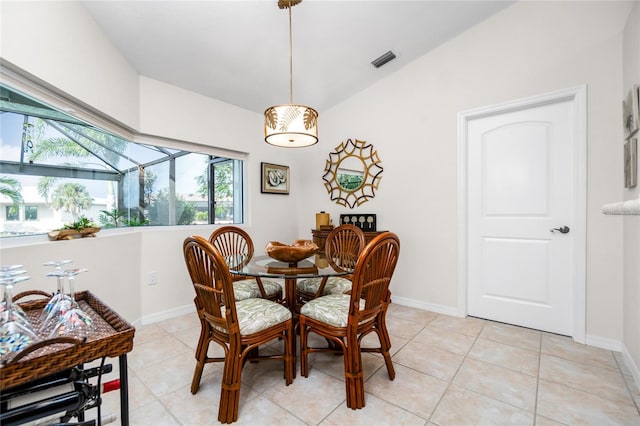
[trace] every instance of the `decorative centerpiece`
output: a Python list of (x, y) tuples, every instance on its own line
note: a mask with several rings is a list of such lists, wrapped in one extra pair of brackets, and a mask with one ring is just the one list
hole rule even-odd
[(312, 240), (296, 240), (293, 244), (289, 245), (273, 241), (269, 242), (265, 249), (265, 251), (269, 257), (279, 261), (288, 263), (292, 266), (296, 266), (298, 262), (311, 256), (317, 252), (319, 248)]
[(95, 237), (97, 232), (99, 232), (101, 228), (91, 220), (83, 216), (74, 222), (66, 224), (60, 229), (49, 232), (48, 235), (51, 240), (68, 240), (76, 238), (91, 237)]

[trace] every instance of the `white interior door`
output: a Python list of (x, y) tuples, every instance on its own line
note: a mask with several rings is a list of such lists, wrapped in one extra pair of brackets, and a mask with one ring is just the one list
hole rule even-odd
[(565, 101), (533, 106), (472, 119), (467, 122), (467, 178), (466, 182), (467, 228), (467, 309), (469, 315), (572, 336), (574, 297), (574, 207), (575, 175), (574, 149), (576, 134), (573, 101)]

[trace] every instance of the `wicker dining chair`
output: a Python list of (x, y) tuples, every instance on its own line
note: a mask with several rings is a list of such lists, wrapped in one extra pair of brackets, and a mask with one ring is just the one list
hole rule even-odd
[[(191, 386), (191, 394), (197, 393), (205, 364), (213, 362), (224, 362), (218, 416), (218, 420), (223, 423), (229, 423), (237, 421), (242, 369), (248, 359), (271, 360), (282, 360), (284, 364), (284, 377), (287, 386), (292, 383), (295, 369), (294, 332), (291, 312), (281, 304), (261, 298), (251, 298), (239, 301), (235, 300), (232, 278), (225, 261), (213, 246), (204, 238), (197, 236), (185, 238), (183, 245), (184, 258), (196, 293), (196, 305), (201, 324), (201, 331), (196, 351), (196, 365)], [(257, 347), (277, 339), (284, 340), (284, 352), (271, 355), (257, 355)], [(223, 347), (225, 356), (221, 358), (208, 357), (208, 348), (212, 341)]]
[[(235, 259), (240, 264), (246, 264), (253, 257), (254, 251), (254, 245), (252, 240), (248, 233), (239, 227), (229, 225), (216, 229), (209, 237), (209, 241), (227, 261), (227, 265)], [(234, 282), (235, 296), (237, 300), (242, 300), (248, 298), (263, 298), (276, 301), (282, 301), (282, 288), (277, 282), (268, 280), (263, 280), (259, 277), (249, 277), (238, 275), (231, 275)]]
[[(307, 378), (309, 372), (308, 355), (312, 352), (343, 353), (346, 390), (346, 403), (349, 408), (358, 409), (365, 406), (364, 393), (364, 375), (362, 363), (361, 352), (375, 352), (383, 355), (390, 380), (396, 377), (389, 350), (391, 345), (385, 322), (385, 316), (390, 300), (389, 285), (398, 260), (400, 244), (397, 234), (386, 232), (374, 238), (364, 249), (355, 267), (351, 294), (332, 294), (311, 300), (301, 307), (299, 319), (299, 326), (301, 350), (301, 374)], [(315, 333), (332, 342), (329, 347), (317, 348), (308, 346), (308, 333)], [(381, 346), (377, 348), (361, 348), (360, 344), (365, 336), (373, 332), (377, 333)]]
[[(360, 254), (365, 246), (365, 237), (363, 231), (359, 228), (350, 224), (344, 224), (335, 228), (328, 234), (325, 244), (325, 256), (327, 261), (338, 267), (349, 270), (353, 270)], [(320, 277), (301, 280), (297, 283), (298, 298), (303, 303), (324, 295), (348, 293), (352, 289), (351, 274), (337, 277)]]

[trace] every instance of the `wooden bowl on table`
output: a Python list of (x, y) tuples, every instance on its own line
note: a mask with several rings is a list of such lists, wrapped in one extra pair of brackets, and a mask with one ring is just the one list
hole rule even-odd
[(295, 265), (300, 261), (310, 257), (318, 251), (318, 246), (310, 240), (296, 240), (293, 244), (289, 245), (274, 241), (269, 242), (265, 249), (265, 251), (269, 257), (279, 261)]

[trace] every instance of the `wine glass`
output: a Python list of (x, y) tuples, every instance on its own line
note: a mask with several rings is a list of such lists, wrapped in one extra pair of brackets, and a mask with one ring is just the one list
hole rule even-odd
[[(5, 288), (5, 294), (7, 318), (0, 327), (0, 355), (21, 350), (37, 339), (36, 334), (32, 331), (30, 327), (19, 320), (17, 320), (14, 314), (14, 307), (12, 300), (13, 286), (17, 283), (28, 280), (29, 276), (17, 274), (13, 275), (9, 274), (4, 274), (0, 279), (0, 284)], [(1, 272), (9, 272), (10, 270)]]
[(61, 312), (55, 325), (49, 336), (49, 338), (67, 334), (77, 334), (85, 338), (91, 329), (92, 323), (92, 318), (80, 308), (78, 304), (75, 300), (75, 290), (74, 285), (75, 277), (79, 274), (88, 271), (86, 268), (70, 269), (61, 272), (67, 279), (69, 285), (70, 303), (68, 304), (69, 308)]
[(64, 275), (62, 269), (63, 265), (71, 263), (73, 260), (58, 260), (54, 261), (49, 261), (44, 263), (43, 266), (55, 266), (55, 272), (45, 276), (53, 276), (57, 277), (57, 290), (44, 308), (39, 319), (42, 324), (40, 330), (44, 330), (48, 325), (50, 320), (58, 315), (60, 311), (64, 309), (70, 302), (70, 296), (66, 295), (63, 290), (63, 279)]
[[(26, 274), (26, 270), (22, 269), (22, 265), (8, 265), (4, 266), (0, 266), (0, 279), (23, 275)], [(25, 313), (19, 305), (13, 304), (12, 311), (14, 319), (21, 322), (30, 329), (32, 329), (31, 323)], [(0, 304), (0, 324), (1, 324), (9, 320), (8, 315), (9, 314), (7, 301), (4, 298)]]

